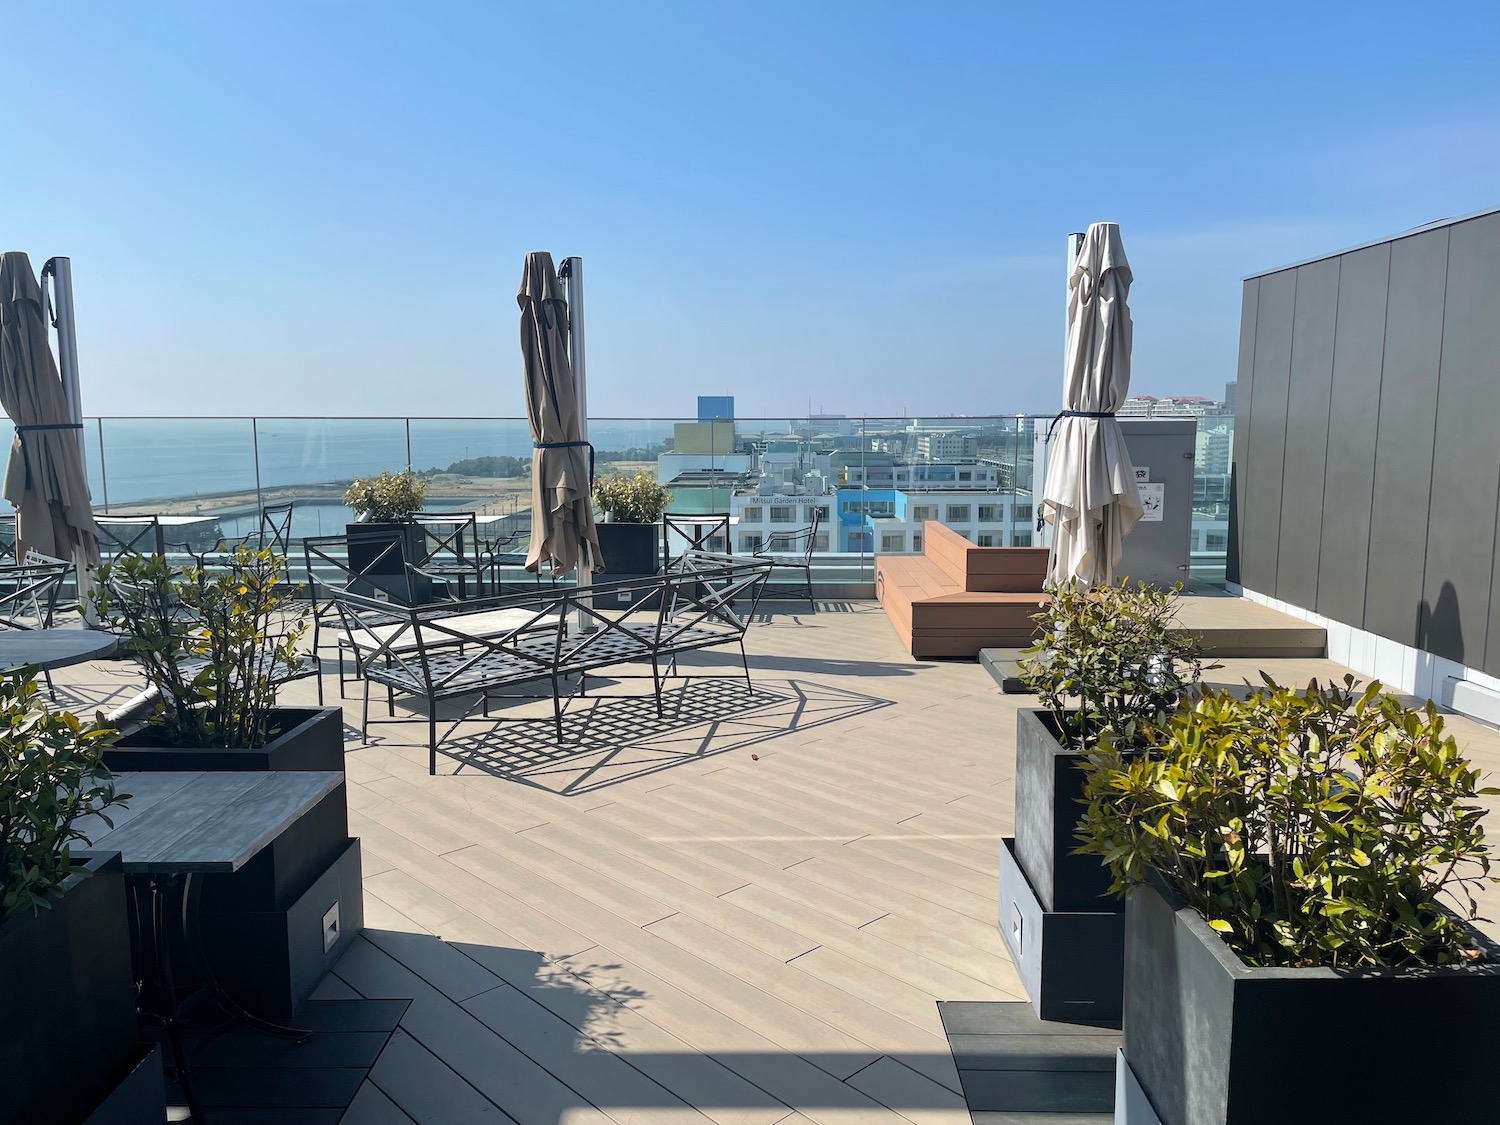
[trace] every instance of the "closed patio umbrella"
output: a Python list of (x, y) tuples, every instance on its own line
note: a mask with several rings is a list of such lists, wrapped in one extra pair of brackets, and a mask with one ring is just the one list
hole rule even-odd
[(1127, 301), (1132, 278), (1117, 223), (1095, 223), (1089, 227), (1070, 278), (1063, 404), (1049, 446), (1042, 505), (1044, 518), (1055, 525), (1047, 584), (1054, 587), (1076, 580), (1095, 586), (1112, 581), (1123, 552), (1123, 538), (1143, 514), (1134, 472), (1115, 413), (1129, 396), (1132, 324)]
[(555, 576), (577, 565), (585, 575), (599, 568), (600, 553), (591, 500), (591, 450), (582, 439), (576, 387), (568, 352), (568, 312), (563, 290), (550, 253), (532, 252), (527, 254), (518, 296), (520, 310), (520, 334), (529, 422), (534, 446), (532, 469), (532, 537), (524, 567), (536, 573), (547, 559)]
[(88, 563), (98, 562), (97, 532), (75, 419), (70, 416), (62, 383), (49, 345), (40, 287), (26, 253), (10, 252), (0, 255), (0, 404), (17, 427), (2, 492), (18, 513), (17, 538), (20, 545), (63, 560), (81, 557)]

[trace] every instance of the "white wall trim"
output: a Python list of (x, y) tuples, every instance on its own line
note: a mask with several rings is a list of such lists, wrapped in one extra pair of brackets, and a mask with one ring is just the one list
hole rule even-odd
[[(1500, 678), (1326, 617), (1244, 587), (1241, 597), (1324, 628), (1327, 632), (1327, 657), (1363, 675), (1373, 677), (1392, 690), (1439, 702), (1440, 706), (1490, 722), (1494, 710), (1483, 703), (1491, 693), (1500, 699)], [(1475, 685), (1480, 691), (1456, 691), (1451, 681)]]

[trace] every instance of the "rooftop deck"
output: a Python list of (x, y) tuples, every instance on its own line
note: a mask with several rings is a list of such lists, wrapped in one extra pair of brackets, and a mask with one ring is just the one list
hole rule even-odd
[[(653, 1125), (706, 1119), (728, 1125), (891, 1122), (960, 1125), (969, 1121), (936, 1001), (1021, 999), (1021, 988), (996, 931), (996, 842), (1012, 830), (1014, 713), (1029, 697), (1002, 695), (979, 664), (912, 660), (876, 603), (827, 603), (816, 617), (776, 611), (752, 626), (748, 641), (755, 694), (747, 693), (733, 656), (699, 653), (669, 690), (667, 719), (658, 720), (639, 681), (619, 681), (569, 715), (567, 750), (552, 748), (547, 727), (471, 718), (448, 735), (438, 777), (427, 776), (424, 721), (398, 706), (396, 722), (373, 700), (369, 744), (347, 729), (351, 831), (363, 839), (367, 929), (317, 995), (411, 1000), (343, 1120), (350, 1125), (405, 1125), (409, 1122)], [(103, 663), (76, 670), (59, 693), (70, 706), (122, 701), (141, 686), (131, 664)], [(1234, 685), (1263, 667), (1285, 681), (1344, 674), (1326, 659), (1226, 659), (1212, 680)], [(1500, 733), (1454, 716), (1450, 724), (1462, 747), (1489, 772), (1500, 766)], [(1250, 627), (1236, 602), (1220, 599), (1235, 628)], [(315, 698), (306, 680), (288, 689), (289, 702)], [(1492, 890), (1484, 904), (1494, 917), (1500, 897)]]

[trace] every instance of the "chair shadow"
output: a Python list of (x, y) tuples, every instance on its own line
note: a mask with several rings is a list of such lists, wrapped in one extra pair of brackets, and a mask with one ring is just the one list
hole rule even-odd
[[(464, 727), (483, 726), (472, 734), (452, 728), (438, 751), (458, 764), (458, 772), (474, 770), (565, 796), (578, 796), (648, 777), (663, 771), (856, 717), (893, 705), (892, 701), (834, 686), (793, 679), (764, 681), (752, 692), (741, 679), (693, 676), (668, 681), (663, 687), (661, 718), (652, 695), (591, 695), (572, 698), (564, 718), (564, 744), (555, 743), (550, 715), (508, 716), (464, 720)], [(597, 691), (600, 682), (590, 677), (591, 691)]]

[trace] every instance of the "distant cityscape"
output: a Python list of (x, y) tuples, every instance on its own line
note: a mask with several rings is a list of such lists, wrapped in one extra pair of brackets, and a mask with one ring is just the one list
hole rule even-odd
[[(859, 554), (921, 552), (924, 520), (938, 519), (980, 546), (1031, 546), (1036, 536), (1033, 466), (1042, 458), (1047, 419), (1030, 416), (893, 420), (888, 427), (840, 414), (813, 414), (772, 431), (765, 422), (735, 419), (733, 396), (699, 397), (697, 421), (678, 422), (655, 458), (657, 480), (673, 491), (673, 512), (730, 512), (733, 551), (747, 553), (761, 547), (773, 532), (806, 526), (819, 517), (816, 551)], [(1235, 386), (1231, 381), (1220, 401), (1201, 396), (1132, 396), (1117, 413), (1122, 420), (1164, 418), (1197, 420), (1191, 552), (1222, 555), (1226, 547)]]

